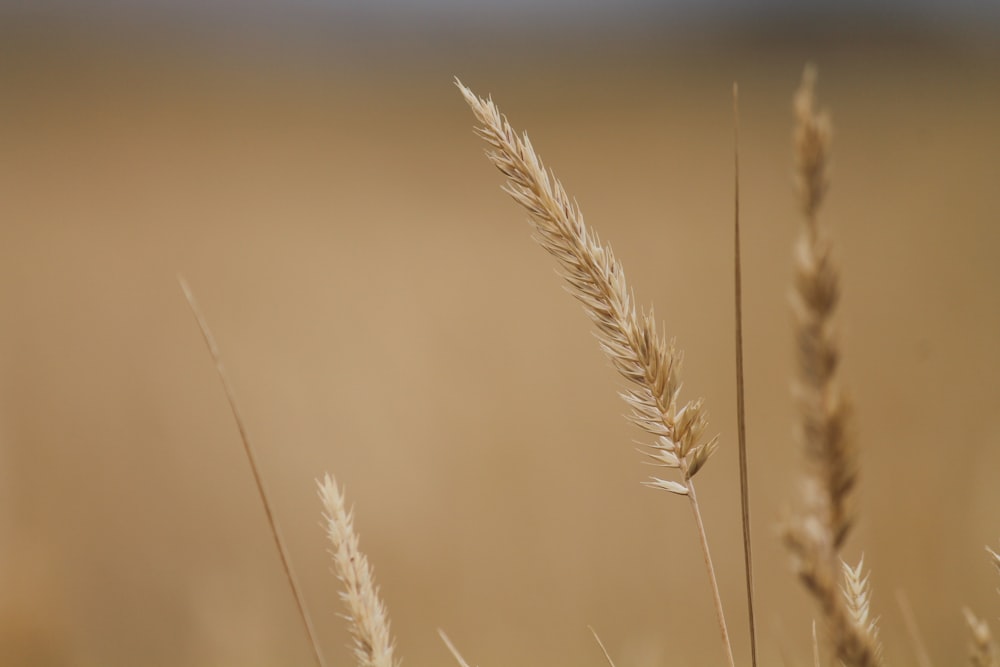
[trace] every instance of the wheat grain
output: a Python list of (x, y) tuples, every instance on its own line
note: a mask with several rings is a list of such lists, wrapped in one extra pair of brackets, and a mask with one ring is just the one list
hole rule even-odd
[(653, 311), (637, 311), (622, 266), (608, 245), (602, 243), (595, 231), (586, 225), (578, 205), (569, 198), (560, 182), (543, 165), (526, 134), (519, 136), (490, 99), (481, 99), (456, 79), (456, 83), (481, 125), (476, 131), (489, 145), (488, 157), (508, 179), (503, 189), (528, 211), (534, 228), (536, 241), (556, 259), (569, 288), (595, 324), (600, 345), (621, 375), (632, 385), (621, 395), (632, 410), (630, 420), (652, 436), (649, 454), (655, 464), (680, 471), (681, 481), (653, 477), (646, 485), (689, 497), (708, 571), (728, 665), (734, 664), (726, 623), (695, 490), (693, 478), (717, 448), (718, 437), (703, 439), (708, 420), (701, 399), (684, 402), (680, 401), (680, 377), (681, 355), (658, 331)]
[(353, 524), (353, 512), (347, 509), (344, 495), (331, 475), (326, 475), (323, 481), (318, 483), (320, 496), (324, 505), (328, 537), (333, 546), (331, 551), (336, 575), (343, 585), (340, 596), (347, 610), (346, 615), (354, 641), (354, 651), (359, 667), (399, 667), (393, 656), (394, 645), (391, 635), (387, 611), (379, 595), (372, 569), (359, 547), (359, 539)]

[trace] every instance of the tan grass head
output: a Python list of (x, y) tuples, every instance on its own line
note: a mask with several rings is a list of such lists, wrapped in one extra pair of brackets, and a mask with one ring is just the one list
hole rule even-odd
[(347, 508), (344, 494), (333, 477), (328, 474), (318, 484), (320, 497), (324, 505), (328, 539), (332, 545), (331, 553), (333, 560), (335, 573), (343, 586), (340, 596), (346, 608), (345, 618), (349, 621), (351, 634), (354, 640), (354, 651), (359, 667), (398, 667), (398, 662), (394, 658), (394, 643), (391, 636), (388, 615), (375, 583), (373, 570), (359, 547), (359, 539), (353, 524), (353, 512)]

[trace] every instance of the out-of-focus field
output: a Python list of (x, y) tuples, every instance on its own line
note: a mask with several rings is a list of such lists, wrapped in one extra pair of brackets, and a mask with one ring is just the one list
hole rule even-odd
[(845, 284), (841, 328), (862, 456), (861, 520), (848, 552), (866, 555), (889, 656), (896, 665), (912, 660), (894, 593), (906, 590), (938, 664), (960, 664), (966, 638), (961, 605), (995, 619), (1000, 599), (982, 544), (1000, 539), (1000, 222), (998, 218), (1000, 63), (992, 53), (917, 42), (881, 44), (869, 35), (865, 44), (732, 45), (556, 47), (514, 57), (471, 43), (463, 50), (286, 56), (68, 39), (10, 39), (3, 46), (0, 154), (0, 662), (6, 665), (269, 666), (311, 663), (219, 382), (175, 279), (179, 271), (189, 280), (221, 344), (330, 664), (351, 664), (312, 480), (335, 472), (356, 504), (363, 547), (375, 565), (407, 666), (451, 664), (434, 630), (444, 627), (474, 665), (602, 665), (586, 625), (595, 626), (620, 666), (718, 664), (722, 655), (687, 502), (639, 486), (646, 474), (615, 390), (621, 386), (543, 252), (531, 242), (524, 214), (498, 190), (502, 178), (488, 165), (451, 76), (495, 98), (540, 151), (623, 261), (642, 304), (651, 303), (686, 353), (685, 394), (705, 396), (723, 445), (698, 487), (739, 655), (746, 653), (733, 386), (731, 81), (741, 86), (746, 341), (751, 481), (762, 653), (765, 664), (806, 664), (812, 608), (790, 573), (774, 527), (798, 489), (790, 397), (789, 257), (798, 219), (791, 189), (790, 98), (807, 57), (820, 66), (820, 94), (836, 125), (834, 181), (824, 216), (834, 224)]

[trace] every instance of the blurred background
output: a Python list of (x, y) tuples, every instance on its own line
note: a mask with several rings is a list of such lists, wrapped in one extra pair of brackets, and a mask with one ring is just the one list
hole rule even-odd
[(531, 241), (525, 214), (502, 194), (452, 77), (495, 99), (534, 144), (624, 262), (640, 303), (651, 303), (686, 353), (686, 396), (704, 396), (723, 444), (698, 487), (739, 659), (747, 658), (735, 435), (732, 291), (732, 81), (740, 82), (746, 356), (751, 487), (762, 664), (809, 665), (812, 606), (791, 574), (774, 528), (796, 496), (800, 458), (792, 435), (789, 258), (797, 222), (791, 175), (791, 98), (807, 60), (820, 67), (819, 95), (835, 122), (833, 185), (824, 214), (834, 227), (845, 287), (840, 328), (862, 455), (861, 520), (847, 552), (869, 563), (888, 656), (897, 665), (914, 660), (895, 596), (905, 590), (938, 664), (964, 660), (963, 604), (992, 620), (1000, 613), (999, 582), (982, 549), (1000, 540), (1000, 283), (997, 155), (1000, 151), (1000, 4), (983, 2), (487, 1), (256, 1), (0, 2), (0, 308), (0, 664), (29, 666), (263, 666), (313, 664), (222, 391), (175, 276), (186, 276), (220, 342), (330, 665), (352, 664), (320, 522), (314, 480), (329, 470), (345, 484), (393, 620), (400, 653), (410, 667), (453, 664), (435, 633), (444, 627), (473, 665), (603, 665), (586, 625), (595, 627), (620, 667), (720, 664), (722, 656), (688, 503), (639, 486), (646, 476), (616, 391), (621, 385), (544, 253)]

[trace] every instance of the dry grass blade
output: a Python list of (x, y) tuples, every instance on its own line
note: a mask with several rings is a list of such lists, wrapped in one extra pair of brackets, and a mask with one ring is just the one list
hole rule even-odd
[(999, 574), (1000, 572), (1000, 554), (992, 549), (988, 546), (985, 546), (986, 550), (990, 556), (992, 562), (996, 569)]
[(319, 494), (324, 505), (328, 537), (333, 547), (331, 551), (336, 575), (344, 587), (340, 596), (347, 610), (346, 615), (354, 641), (354, 651), (359, 667), (398, 667), (393, 655), (394, 645), (391, 636), (387, 611), (379, 595), (372, 569), (359, 547), (359, 539), (353, 524), (353, 512), (347, 509), (344, 495), (331, 475), (326, 475), (323, 481), (319, 483)]
[(793, 296), (798, 372), (795, 388), (801, 421), (800, 432), (808, 465), (803, 511), (785, 529), (785, 541), (793, 556), (801, 580), (820, 605), (826, 629), (838, 659), (849, 667), (871, 667), (880, 664), (877, 638), (870, 635), (868, 626), (856, 623), (855, 612), (840, 593), (840, 550), (851, 527), (850, 499), (857, 477), (854, 447), (848, 436), (849, 401), (838, 383), (839, 350), (833, 331), (833, 316), (839, 299), (839, 276), (832, 258), (832, 246), (826, 229), (819, 224), (818, 211), (828, 186), (828, 168), (832, 131), (828, 114), (817, 110), (814, 68), (806, 67), (801, 86), (794, 98), (796, 172), (799, 198), (804, 222), (795, 251), (795, 274)]
[(491, 100), (479, 98), (459, 82), (455, 81), (480, 124), (478, 132), (489, 146), (488, 157), (507, 178), (505, 190), (528, 211), (535, 230), (535, 240), (557, 260), (565, 280), (596, 326), (599, 343), (617, 370), (632, 386), (621, 395), (632, 409), (631, 420), (652, 436), (650, 456), (656, 464), (679, 470), (681, 481), (653, 478), (648, 485), (690, 498), (711, 585), (728, 665), (735, 664), (693, 479), (717, 447), (717, 438), (702, 439), (708, 422), (701, 400), (680, 402), (680, 355), (657, 330), (654, 313), (637, 311), (622, 266), (613, 253), (585, 223), (581, 212), (552, 173), (546, 170), (526, 135), (518, 135)]
[(813, 660), (814, 667), (821, 667), (820, 649), (816, 623), (813, 619), (812, 626), (812, 638)]
[(238, 430), (278, 553), (290, 587), (293, 593), (297, 609), (308, 636), (316, 664), (320, 667), (326, 667), (315, 631), (296, 577), (278, 524), (271, 507), (268, 493), (257, 463), (257, 458), (236, 400), (234, 391), (222, 362), (218, 347), (205, 319), (199, 308), (187, 283), (182, 276), (177, 276), (180, 286), (199, 327), (214, 363)]
[(970, 609), (964, 608), (963, 612), (972, 636), (969, 651), (969, 663), (974, 667), (1000, 667), (1000, 662), (988, 623), (983, 619), (978, 619)]
[(757, 644), (754, 595), (749, 489), (746, 426), (743, 345), (742, 283), (740, 217), (739, 122), (739, 102), (738, 85), (733, 83), (734, 140), (734, 257), (736, 380), (739, 463), (741, 498), (741, 518), (743, 537), (745, 576), (747, 598), (749, 631), (752, 667), (757, 667)]

